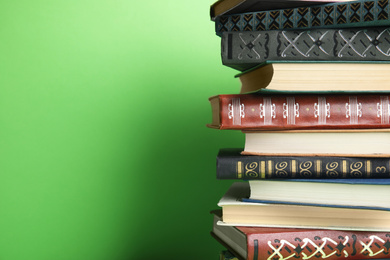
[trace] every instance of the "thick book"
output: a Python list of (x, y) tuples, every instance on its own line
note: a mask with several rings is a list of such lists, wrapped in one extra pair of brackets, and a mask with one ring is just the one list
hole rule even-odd
[(225, 226), (217, 225), (221, 218), (221, 213), (214, 210), (214, 221), (211, 234), (214, 238), (234, 254), (229, 253), (228, 258), (235, 254), (239, 260), (260, 260), (283, 259), (299, 259), (303, 260), (318, 259), (340, 260), (345, 259), (385, 259), (389, 258), (390, 240), (390, 232), (356, 231), (352, 230), (348, 231), (332, 230), (306, 229), (281, 228), (269, 227), (253, 227)]
[(272, 156), (242, 155), (240, 152), (244, 150), (240, 148), (224, 148), (219, 151), (216, 161), (216, 173), (217, 179), (246, 180), (279, 179), (362, 179), (367, 178), (371, 179), (384, 178), (390, 178), (390, 158), (376, 157), (369, 157), (365, 158), (357, 157), (342, 157), (320, 156)]
[(217, 35), (221, 35), (224, 32), (240, 31), (238, 32), (253, 31), (304, 29), (327, 28), (367, 27), (370, 26), (385, 26), (390, 25), (389, 14), (390, 9), (388, 0), (363, 0), (359, 1), (344, 1), (335, 3), (311, 6), (306, 6), (294, 8), (291, 7), (286, 9), (282, 6), (273, 10), (265, 11), (248, 10), (248, 12), (240, 13), (236, 12), (228, 15), (221, 15), (215, 19), (215, 30)]
[(390, 179), (324, 179), (306, 180), (289, 179), (287, 180), (253, 180), (249, 181), (250, 189), (249, 201), (264, 203), (289, 204), (294, 205), (320, 206), (335, 207), (346, 207), (368, 209), (377, 209), (390, 210)]
[(280, 156), (322, 156), (345, 157), (377, 157), (390, 158), (390, 129), (382, 129), (380, 130), (303, 130), (279, 131), (269, 131), (245, 132), (245, 145), (242, 154), (253, 155)]
[(346, 1), (352, 1), (350, 0), (219, 0), (210, 6), (210, 14), (211, 20), (215, 20), (217, 16), (232, 14), (260, 11), (276, 9), (281, 9), (298, 7), (323, 4), (335, 2)]
[(270, 203), (264, 203), (252, 201), (245, 201), (250, 195), (250, 188), (248, 182), (235, 182), (220, 200), (218, 206), (222, 208), (222, 220), (218, 222), (218, 225), (237, 226), (251, 226), (274, 227), (311, 229), (309, 228), (322, 229), (373, 231), (390, 232), (390, 211), (382, 208), (368, 207), (320, 206), (308, 205), (301, 205)]
[(255, 93), (218, 95), (209, 98), (212, 110), (212, 122), (208, 126), (212, 128), (223, 129), (250, 130), (280, 130), (303, 129), (345, 129), (390, 128), (390, 104), (389, 102), (390, 92), (368, 93), (364, 92), (286, 92), (261, 90)]
[(390, 61), (390, 26), (386, 27), (376, 27), (328, 29), (288, 30), (274, 30), (258, 32), (224, 32), (221, 39), (221, 51), (222, 63), (227, 66), (242, 71), (247, 70), (267, 61), (301, 61), (306, 62), (310, 61), (356, 62)]
[(390, 62), (373, 62), (369, 63), (365, 62), (285, 62), (272, 61), (263, 63), (251, 69), (237, 75), (241, 83), (241, 93), (255, 92), (263, 89), (285, 91), (390, 91)]

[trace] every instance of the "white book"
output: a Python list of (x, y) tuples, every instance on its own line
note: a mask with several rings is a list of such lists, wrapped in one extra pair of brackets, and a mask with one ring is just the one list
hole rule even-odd
[(347, 130), (343, 131), (337, 130), (319, 130), (293, 131), (245, 132), (245, 147), (243, 154), (286, 156), (294, 155), (301, 156), (347, 156), (370, 157), (390, 157), (390, 133), (389, 129), (383, 129), (379, 130)]
[(221, 199), (218, 204), (222, 209), (222, 221), (217, 222), (220, 225), (237, 226), (252, 226), (275, 227), (300, 228), (332, 229), (337, 230), (376, 231), (390, 231), (390, 210), (385, 210), (337, 207), (312, 206), (279, 204), (273, 203), (266, 203), (246, 202), (241, 199), (245, 198), (249, 198), (250, 192), (249, 182), (235, 182)]
[[(249, 199), (265, 203), (270, 203), (320, 206), (343, 207), (348, 207), (390, 210), (390, 179), (372, 179), (367, 178), (363, 179), (283, 179), (261, 180), (253, 180), (249, 181), (250, 189), (250, 194)], [(353, 166), (358, 171), (357, 166)]]

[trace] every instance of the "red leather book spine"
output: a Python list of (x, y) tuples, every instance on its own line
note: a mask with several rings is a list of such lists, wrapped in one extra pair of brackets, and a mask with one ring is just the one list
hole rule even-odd
[(210, 101), (217, 98), (219, 102), (211, 102), (214, 111), (217, 111), (219, 120), (213, 118), (213, 122), (220, 121), (211, 126), (221, 129), (270, 130), (307, 129), (352, 129), (375, 128), (390, 128), (390, 119), (389, 93), (361, 94), (362, 93), (318, 94), (261, 94), (255, 93), (253, 94), (221, 95), (210, 98)]
[(389, 258), (390, 238), (390, 233), (382, 232), (369, 232), (322, 230), (312, 230), (305, 232), (272, 233), (262, 234), (248, 234), (248, 253), (247, 260), (254, 260), (291, 259), (303, 260), (310, 259), (326, 259), (330, 260), (353, 259), (366, 259)]

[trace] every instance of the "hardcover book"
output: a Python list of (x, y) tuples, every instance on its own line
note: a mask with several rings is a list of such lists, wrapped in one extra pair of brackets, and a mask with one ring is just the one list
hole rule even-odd
[(234, 14), (218, 16), (215, 20), (215, 30), (217, 35), (221, 35), (224, 32), (230, 32), (237, 31), (241, 32), (248, 31), (258, 31), (300, 29), (329, 28), (364, 27), (373, 26), (385, 26), (390, 25), (389, 16), (389, 0), (362, 0), (349, 2), (344, 1), (336, 3), (312, 6), (307, 6), (283, 9), (283, 6), (269, 11), (263, 11), (249, 10), (245, 13), (241, 13), (235, 12)]
[(217, 224), (221, 219), (221, 213), (218, 211), (214, 211), (214, 222), (212, 230), (212, 236), (218, 241), (232, 252), (241, 260), (247, 259), (252, 260), (290, 259), (300, 259), (304, 260), (319, 259), (339, 260), (344, 259), (383, 259), (389, 257), (390, 241), (390, 232), (356, 231), (325, 230), (311, 229), (300, 229), (265, 227), (256, 227), (222, 226)]
[(390, 105), (389, 100), (390, 94), (385, 92), (376, 93), (354, 92), (290, 92), (268, 91), (264, 90), (255, 93), (222, 95), (214, 96), (209, 99), (212, 110), (212, 123), (207, 126), (213, 128), (221, 129), (256, 130), (279, 130), (302, 129), (356, 129), (379, 128), (390, 128)]
[(366, 28), (316, 29), (298, 30), (276, 30), (257, 32), (233, 32), (223, 33), (221, 40), (221, 49), (222, 63), (227, 66), (242, 71), (247, 70), (267, 61), (334, 61), (338, 62), (347, 61), (352, 62), (363, 61), (367, 62), (380, 61), (390, 61), (390, 27), (368, 27)]
[(365, 207), (320, 206), (298, 205), (270, 203), (264, 203), (242, 200), (249, 198), (250, 194), (249, 182), (235, 182), (221, 199), (217, 205), (222, 208), (222, 221), (218, 221), (218, 225), (237, 226), (252, 226), (273, 227), (313, 229), (349, 230), (362, 231), (373, 231), (390, 232), (390, 210)]
[(249, 12), (260, 11), (284, 8), (292, 8), (300, 6), (306, 6), (318, 4), (333, 3), (331, 2), (349, 1), (347, 0), (220, 0), (212, 4), (210, 8), (210, 16), (212, 20), (221, 15), (235, 14), (240, 13)]
[(241, 83), (241, 93), (254, 92), (265, 88), (268, 90), (291, 91), (390, 91), (390, 63), (386, 62), (378, 62), (373, 63), (360, 62), (358, 63), (350, 62), (282, 62), (272, 61), (263, 63), (255, 68), (251, 69), (237, 75)]
[(302, 180), (291, 179), (287, 180), (253, 180), (249, 181), (250, 191), (249, 201), (265, 203), (318, 206), (347, 207), (390, 210), (390, 179), (328, 179)]
[(390, 129), (385, 129), (381, 130), (321, 130), (315, 131), (311, 130), (273, 131), (245, 132), (245, 146), (242, 154), (255, 155), (278, 156), (323, 156), (346, 157), (360, 157), (364, 158), (371, 157), (381, 157), (386, 158), (390, 157)]
[(273, 179), (361, 179), (368, 178), (372, 179), (381, 178), (390, 178), (390, 158), (374, 157), (369, 157), (365, 158), (359, 157), (347, 157), (295, 156), (267, 156), (245, 155), (240, 154), (243, 149), (237, 148), (226, 148), (220, 150), (217, 156), (216, 171), (217, 179), (250, 180)]

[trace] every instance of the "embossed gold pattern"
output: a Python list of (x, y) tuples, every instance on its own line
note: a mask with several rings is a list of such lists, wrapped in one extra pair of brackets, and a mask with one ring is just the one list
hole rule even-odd
[(310, 170), (310, 169), (313, 165), (313, 162), (309, 161), (308, 161), (301, 163), (299, 167), (299, 172), (300, 176), (305, 177), (309, 177), (313, 175), (313, 174)]
[(275, 166), (275, 173), (277, 176), (278, 177), (287, 177), (288, 175), (287, 171), (285, 170), (288, 166), (288, 163), (286, 162), (282, 162), (280, 163), (276, 163)]
[(339, 172), (337, 170), (338, 166), (339, 168), (339, 163), (337, 162), (331, 162), (326, 164), (326, 176), (333, 177), (337, 177), (339, 176)]
[(349, 173), (355, 177), (362, 177), (363, 173), (362, 175), (361, 168), (363, 167), (363, 163), (361, 162), (355, 162), (350, 165), (350, 170), (352, 171)]
[(258, 163), (256, 162), (252, 162), (245, 165), (245, 176), (253, 178), (258, 178), (259, 176), (259, 175), (256, 171), (256, 170), (258, 167)]

